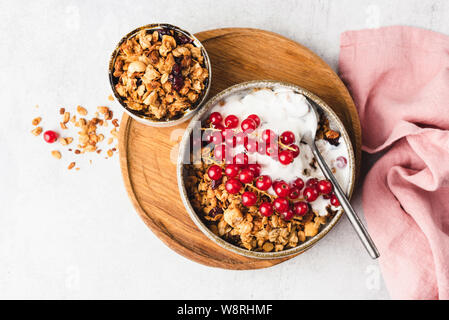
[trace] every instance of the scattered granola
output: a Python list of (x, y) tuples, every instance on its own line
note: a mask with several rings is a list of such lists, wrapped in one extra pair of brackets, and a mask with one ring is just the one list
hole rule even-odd
[[(107, 144), (111, 145), (118, 136), (117, 128), (119, 127), (118, 119), (112, 120), (113, 113), (107, 106), (98, 106), (98, 111), (92, 119), (81, 117), (77, 119), (76, 115), (71, 116), (70, 112), (66, 111), (66, 109), (62, 107), (59, 109), (59, 113), (62, 117), (60, 124), (61, 129), (65, 130), (69, 129), (68, 125), (72, 125), (75, 127), (79, 128), (77, 148), (68, 148), (69, 153), (73, 151), (76, 155), (93, 152), (100, 154), (102, 150), (98, 149), (98, 144), (107, 139)], [(53, 142), (59, 140), (60, 146), (68, 146), (74, 142), (74, 137), (62, 137), (56, 132), (48, 129), (45, 133), (46, 137), (45, 138), (46, 142)], [(97, 130), (99, 126), (107, 126), (107, 121), (111, 119), (115, 128), (110, 131), (111, 136), (107, 137), (102, 133), (98, 133)], [(85, 107), (77, 106), (76, 111), (82, 116), (86, 116), (88, 113)], [(40, 135), (43, 131), (43, 127), (36, 127), (31, 131), (34, 136)], [(53, 150), (51, 153), (53, 157), (59, 159), (63, 158), (61, 152), (57, 150)], [(37, 117), (32, 120), (32, 124), (36, 126), (42, 121), (41, 117)], [(109, 157), (112, 157), (117, 148), (111, 148), (111, 153), (108, 152)], [(75, 167), (75, 162), (71, 162), (68, 166), (69, 170)], [(101, 114), (104, 118), (101, 119)]]
[(180, 118), (189, 109), (194, 109), (204, 92), (209, 80), (209, 73), (206, 67), (203, 54), (201, 48), (195, 46), (192, 39), (174, 29), (154, 29), (152, 30), (142, 30), (127, 40), (121, 45), (113, 67), (113, 74), (116, 93), (122, 97), (125, 103), (131, 110), (155, 120), (165, 121)]
[(77, 111), (80, 115), (85, 116), (87, 115), (87, 110), (81, 106), (77, 106)]
[(70, 114), (69, 112), (65, 112), (63, 116), (63, 121), (62, 121), (65, 125), (68, 121), (69, 123), (70, 118)]
[(37, 136), (41, 134), (43, 130), (42, 127), (38, 127), (34, 128), (31, 132), (33, 135)]
[(37, 117), (32, 120), (32, 124), (33, 126), (37, 126), (41, 121), (41, 117)]
[(98, 111), (102, 114), (107, 114), (109, 112), (109, 108), (105, 106), (101, 106), (97, 107)]
[(61, 144), (61, 145), (65, 146), (70, 144), (71, 142), (72, 144), (73, 139), (72, 137), (68, 137), (64, 138), (62, 136), (59, 140)]
[(51, 154), (54, 158), (58, 159), (61, 159), (61, 153), (59, 151), (55, 150), (53, 150), (52, 152), (51, 150)]

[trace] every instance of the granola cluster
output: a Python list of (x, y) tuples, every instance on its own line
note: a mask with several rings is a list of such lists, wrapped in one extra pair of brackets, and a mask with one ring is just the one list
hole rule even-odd
[(341, 135), (340, 132), (331, 129), (329, 125), (329, 121), (321, 112), (320, 114), (320, 118), (319, 123), (318, 125), (320, 129), (317, 131), (317, 135), (316, 137), (318, 140), (323, 139), (330, 143), (331, 145), (338, 146), (340, 143), (340, 139)]
[[(113, 112), (107, 106), (97, 106), (98, 111), (91, 120), (81, 117), (77, 120), (75, 115), (71, 118), (71, 122), (81, 130), (78, 133), (78, 149), (74, 150), (76, 154), (87, 152), (95, 152), (100, 153), (102, 149), (98, 149), (97, 144), (105, 139), (104, 134), (97, 134), (97, 126), (108, 126), (107, 120), (111, 120), (114, 127), (110, 132), (112, 136), (108, 140), (108, 144), (113, 143), (113, 137), (118, 138), (118, 133), (115, 128), (119, 126), (117, 119), (113, 119)], [(79, 105), (76, 110), (80, 115), (85, 116), (87, 115), (87, 110)], [(108, 155), (112, 157), (112, 149), (108, 150)], [(62, 139), (61, 144), (64, 144)], [(100, 119), (102, 115), (103, 119)]]
[(154, 120), (165, 121), (180, 118), (187, 110), (195, 108), (207, 85), (209, 73), (205, 65), (204, 57), (200, 48), (194, 45), (192, 39), (177, 31), (170, 29), (161, 29), (157, 30), (142, 30), (121, 45), (113, 69), (113, 75), (115, 82), (115, 89), (129, 108)]

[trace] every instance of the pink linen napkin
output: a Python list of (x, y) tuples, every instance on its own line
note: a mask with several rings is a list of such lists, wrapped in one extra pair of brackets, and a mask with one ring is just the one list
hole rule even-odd
[(363, 150), (369, 153), (385, 152), (368, 173), (363, 186), (363, 207), (369, 231), (380, 251), (380, 264), (388, 290), (394, 299), (449, 299), (449, 37), (419, 28), (397, 26), (378, 29), (346, 32), (342, 34), (339, 67), (341, 76), (351, 92), (358, 109), (362, 126)]

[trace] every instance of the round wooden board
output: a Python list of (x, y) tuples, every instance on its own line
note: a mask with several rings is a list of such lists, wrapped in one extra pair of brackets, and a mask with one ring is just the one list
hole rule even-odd
[[(176, 175), (176, 167), (177, 145), (187, 124), (168, 128), (153, 128), (141, 124), (124, 114), (121, 123), (119, 142), (120, 162), (125, 185), (134, 206), (143, 220), (160, 239), (172, 249), (191, 260), (210, 266), (231, 269), (254, 269), (272, 266), (293, 257), (271, 260), (263, 260), (244, 257), (226, 250), (213, 243), (196, 227), (182, 204), (178, 190)], [(351, 137), (356, 154), (356, 163), (359, 170), (361, 157), (361, 131), (358, 116), (353, 102), (345, 86), (329, 66), (311, 51), (297, 43), (274, 33), (255, 29), (237, 28), (228, 28), (201, 32), (196, 35), (206, 48), (211, 59), (213, 76), (210, 97), (230, 86), (244, 81), (268, 79), (285, 81), (304, 87), (319, 96), (333, 108), (344, 123)]]

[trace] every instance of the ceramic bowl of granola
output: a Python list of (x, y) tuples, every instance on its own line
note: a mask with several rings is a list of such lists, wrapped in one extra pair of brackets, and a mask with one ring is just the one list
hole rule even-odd
[(136, 120), (147, 125), (159, 127), (173, 126), (189, 119), (200, 109), (208, 94), (211, 83), (211, 64), (205, 48), (195, 36), (180, 28), (169, 24), (150, 24), (133, 30), (121, 39), (111, 56), (109, 64), (109, 78), (113, 93), (118, 101), (128, 114)]
[[(182, 139), (177, 166), (178, 185), (183, 203), (193, 221), (204, 234), (221, 247), (248, 257), (267, 259), (279, 258), (300, 253), (311, 247), (331, 230), (341, 217), (343, 211), (334, 193), (332, 184), (324, 178), (309, 147), (300, 140), (302, 136), (310, 126), (317, 128), (317, 146), (347, 195), (351, 196), (355, 182), (355, 168), (354, 153), (348, 134), (339, 118), (325, 102), (311, 92), (295, 85), (274, 81), (251, 81), (232, 86), (209, 100), (197, 115), (193, 118)], [(309, 118), (312, 100), (318, 107), (319, 123), (314, 125)]]

